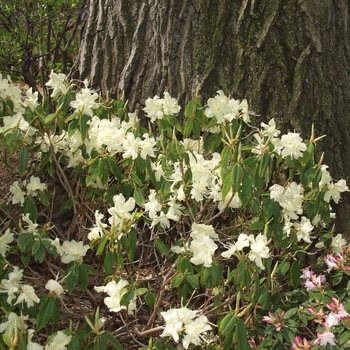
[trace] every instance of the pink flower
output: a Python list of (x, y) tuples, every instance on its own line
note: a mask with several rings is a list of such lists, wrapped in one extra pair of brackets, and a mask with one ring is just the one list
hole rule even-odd
[(316, 276), (317, 275), (312, 275), (311, 278), (311, 280), (306, 280), (308, 281), (304, 282), (304, 286), (306, 287), (307, 291), (309, 291), (315, 288), (321, 289), (322, 287), (322, 282), (323, 284), (326, 280), (325, 276), (324, 275), (320, 275)]
[(277, 332), (280, 332), (282, 328), (284, 325), (283, 316), (284, 318), (285, 311), (280, 312), (282, 313), (276, 313), (276, 317), (272, 312), (269, 312), (269, 316), (263, 316), (263, 322), (265, 322), (271, 324), (275, 327)]
[(317, 313), (317, 310), (312, 306), (307, 309), (311, 314), (312, 315), (315, 317), (313, 321), (316, 323), (322, 324), (324, 320), (325, 315), (323, 309), (324, 308), (320, 308), (320, 309)]
[(314, 346), (318, 345), (325, 346), (328, 344), (333, 346), (337, 346), (336, 345), (333, 339), (334, 338), (334, 334), (330, 331), (326, 331), (322, 333), (321, 332), (317, 332), (317, 338), (313, 343)]
[(309, 341), (304, 337), (303, 339), (299, 336), (297, 336), (295, 337), (290, 349), (293, 350), (310, 350), (312, 347)]
[(327, 307), (334, 313), (330, 313), (335, 315), (338, 319), (339, 320), (347, 317), (350, 316), (346, 311), (342, 302), (340, 299), (337, 299), (333, 297), (332, 299), (332, 303), (331, 304), (327, 304)]
[(307, 280), (311, 279), (311, 278), (314, 274), (314, 272), (309, 270), (311, 269), (308, 267), (306, 268), (301, 270), (302, 274), (300, 277), (301, 278)]

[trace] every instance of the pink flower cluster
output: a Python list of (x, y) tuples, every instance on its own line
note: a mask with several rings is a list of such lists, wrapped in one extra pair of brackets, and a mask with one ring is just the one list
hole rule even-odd
[(309, 267), (302, 270), (302, 276), (301, 274), (300, 278), (305, 279), (305, 282), (303, 283), (307, 290), (308, 291), (313, 290), (311, 289), (318, 288), (320, 291), (322, 288), (322, 284), (326, 281), (326, 277), (323, 275), (317, 275), (312, 271), (311, 271), (309, 268)]
[(333, 270), (336, 270), (344, 272), (350, 272), (350, 260), (348, 256), (344, 253), (340, 252), (334, 255), (330, 254), (325, 257), (324, 260), (328, 268), (327, 271), (328, 273)]
[(269, 312), (269, 316), (263, 316), (263, 322), (265, 322), (271, 324), (275, 327), (277, 332), (280, 332), (282, 328), (284, 325), (284, 321), (283, 319), (285, 314), (285, 310), (280, 313), (276, 312), (276, 315), (275, 315), (271, 312)]

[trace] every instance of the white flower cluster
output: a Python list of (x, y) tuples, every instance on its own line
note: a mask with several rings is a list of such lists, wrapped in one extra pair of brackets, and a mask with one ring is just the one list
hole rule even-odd
[(5, 233), (0, 236), (0, 255), (5, 258), (6, 254), (7, 250), (8, 251), (10, 243), (12, 243), (14, 240), (14, 236), (13, 232), (11, 232), (9, 228), (5, 230)]
[(189, 248), (193, 253), (193, 257), (191, 258), (191, 262), (196, 265), (200, 265), (202, 264), (206, 267), (211, 267), (212, 263), (212, 257), (218, 247), (213, 240), (218, 238), (218, 236), (214, 229), (211, 225), (208, 225), (193, 223), (192, 226), (191, 236), (192, 240)]
[(208, 322), (207, 316), (202, 315), (196, 318), (198, 311), (189, 310), (185, 307), (178, 309), (171, 309), (165, 312), (161, 312), (161, 314), (164, 319), (166, 323), (163, 333), (160, 335), (163, 337), (170, 336), (175, 340), (173, 341), (179, 342), (179, 334), (185, 334), (182, 340), (182, 345), (187, 350), (190, 344), (200, 345), (206, 340), (204, 336), (206, 333), (212, 329)]
[(82, 241), (78, 242), (74, 240), (70, 241), (64, 241), (62, 245), (61, 246), (58, 238), (57, 238), (51, 242), (51, 245), (55, 248), (57, 252), (61, 257), (61, 261), (66, 264), (68, 264), (73, 261), (78, 264), (80, 264), (81, 263), (83, 258), (86, 254), (89, 249), (90, 249), (88, 245), (84, 245)]
[(148, 98), (145, 102), (146, 107), (143, 108), (143, 110), (146, 114), (146, 116), (150, 118), (152, 123), (159, 119), (163, 119), (165, 115), (174, 115), (178, 113), (182, 108), (178, 105), (178, 101), (174, 98), (172, 98), (168, 92), (164, 92), (164, 98), (160, 99), (157, 95), (152, 98)]
[(137, 292), (134, 293), (134, 298), (129, 302), (128, 306), (122, 305), (120, 303), (123, 296), (129, 290), (126, 288), (129, 284), (129, 282), (123, 279), (120, 279), (117, 284), (114, 280), (110, 282), (105, 286), (95, 286), (94, 289), (99, 293), (103, 292), (108, 294), (108, 297), (104, 298), (104, 302), (111, 312), (118, 312), (121, 310), (126, 310), (126, 308), (131, 315), (136, 308), (136, 302)]
[(26, 196), (36, 197), (38, 193), (38, 191), (43, 191), (47, 190), (47, 186), (45, 183), (41, 183), (40, 178), (33, 175), (30, 178), (30, 179), (29, 183), (23, 182), (26, 187), (26, 192), (25, 192), (20, 188), (19, 183), (20, 182), (16, 181), (10, 187), (10, 191), (12, 194), (12, 203), (15, 204), (20, 203), (22, 207), (23, 206), (25, 199)]
[(224, 258), (229, 258), (237, 252), (241, 252), (246, 247), (250, 247), (248, 258), (256, 264), (260, 269), (264, 270), (265, 268), (263, 264), (262, 259), (268, 259), (270, 256), (267, 239), (265, 235), (259, 234), (256, 238), (253, 234), (249, 235), (242, 233), (238, 237), (236, 243), (229, 245), (229, 249), (221, 254)]
[(5, 293), (7, 296), (7, 303), (11, 305), (13, 300), (17, 298), (15, 305), (25, 302), (29, 308), (30, 307), (34, 306), (34, 303), (38, 303), (41, 301), (36, 294), (34, 289), (32, 286), (22, 283), (23, 274), (23, 270), (18, 268), (16, 265), (13, 269), (8, 275), (7, 279), (2, 279), (0, 285), (0, 293)]
[[(133, 212), (136, 204), (134, 198), (131, 197), (126, 201), (122, 193), (117, 195), (113, 196), (113, 200), (114, 206), (109, 208), (108, 212), (110, 215), (108, 221), (112, 229), (115, 231), (118, 231), (114, 229), (123, 229), (122, 225), (126, 222), (130, 222), (133, 217)], [(104, 235), (107, 224), (103, 223), (102, 220), (104, 217), (97, 209), (95, 212), (95, 224), (90, 231), (88, 235), (88, 239), (91, 240), (98, 239)]]
[[(284, 186), (276, 184), (269, 188), (270, 194), (270, 198), (279, 203), (282, 208), (282, 213), (285, 222), (283, 231), (289, 236), (293, 228), (296, 233), (298, 241), (302, 240), (307, 243), (311, 243), (311, 235), (314, 228), (316, 226), (321, 222), (320, 215), (318, 214), (311, 220), (303, 215), (304, 193), (305, 191), (302, 185), (295, 182), (291, 182)], [(327, 203), (332, 199), (335, 203), (339, 202), (342, 192), (350, 191), (349, 190), (344, 179), (342, 179), (335, 183), (333, 182), (326, 165), (321, 166), (322, 173), (322, 177), (319, 183), (319, 190), (324, 192), (324, 199)], [(331, 216), (333, 217), (336, 215), (332, 213)]]
[(276, 124), (274, 120), (275, 119), (271, 119), (268, 124), (261, 123), (262, 129), (257, 133), (253, 135), (255, 139), (256, 143), (255, 147), (252, 149), (252, 153), (258, 156), (262, 156), (266, 152), (270, 150), (270, 142), (273, 146), (273, 151), (277, 154), (282, 156), (282, 158), (286, 158), (289, 156), (293, 159), (297, 159), (301, 157), (304, 151), (306, 151), (307, 147), (305, 143), (301, 138), (299, 134), (290, 132), (286, 134), (279, 138), (280, 131), (276, 129)]
[[(5, 101), (10, 100), (13, 102), (13, 115), (9, 115), (5, 116), (2, 120), (3, 124), (0, 128), (0, 133), (6, 135), (16, 129), (18, 129), (29, 136), (33, 136), (37, 129), (30, 127), (29, 123), (25, 120), (23, 115), (25, 111), (25, 108), (29, 108), (32, 112), (38, 105), (38, 92), (33, 93), (31, 88), (27, 90), (25, 99), (22, 99), (22, 92), (20, 88), (13, 85), (10, 77), (5, 78), (4, 79), (0, 73), (0, 98)], [(30, 138), (26, 138), (26, 142), (30, 142)]]
[(209, 118), (216, 118), (217, 123), (220, 124), (224, 123), (226, 121), (230, 122), (234, 119), (242, 118), (244, 122), (248, 123), (250, 120), (248, 109), (248, 103), (245, 99), (240, 102), (239, 100), (231, 99), (225, 95), (223, 91), (219, 90), (214, 98), (209, 98), (207, 102), (208, 107), (205, 111), (205, 115)]

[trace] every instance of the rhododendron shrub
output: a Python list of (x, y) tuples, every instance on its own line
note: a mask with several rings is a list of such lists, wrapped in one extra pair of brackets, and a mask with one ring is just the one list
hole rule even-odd
[[(0, 263), (1, 334), (0, 346), (15, 349), (62, 349), (123, 348), (125, 342), (134, 339), (138, 349), (175, 349), (177, 345), (189, 349), (293, 349), (350, 348), (350, 304), (349, 300), (350, 250), (347, 242), (334, 226), (332, 204), (341, 202), (341, 193), (349, 190), (343, 179), (333, 179), (321, 156), (317, 159), (315, 150), (322, 137), (317, 138), (310, 129), (310, 138), (304, 141), (297, 131), (281, 135), (274, 120), (253, 127), (247, 100), (237, 101), (221, 92), (204, 103), (198, 95), (184, 107), (168, 93), (146, 99), (143, 111), (145, 118), (141, 124), (137, 112), (129, 112), (125, 100), (105, 100), (84, 81), (82, 89), (62, 74), (51, 73), (47, 86), (52, 90), (50, 98), (39, 103), (31, 90), (22, 98), (20, 90), (12, 85), (10, 78), (2, 79), (0, 93), (0, 141), (8, 159), (18, 158), (18, 177), (9, 188), (10, 200), (1, 204)], [(57, 222), (52, 223), (49, 209), (55, 200), (53, 184), (65, 192), (65, 199), (60, 210), (69, 210), (74, 216), (63, 231)], [(67, 296), (94, 299), (79, 322), (73, 316), (67, 323)], [(46, 272), (35, 281), (29, 278), (33, 263)], [(28, 163), (32, 157), (39, 161), (39, 171), (29, 175)], [(124, 323), (125, 334), (115, 327), (115, 319)], [(95, 300), (96, 294), (102, 297), (100, 305)]]

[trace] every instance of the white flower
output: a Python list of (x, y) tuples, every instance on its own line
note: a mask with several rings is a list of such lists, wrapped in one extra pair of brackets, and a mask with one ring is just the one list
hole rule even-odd
[(147, 159), (147, 157), (155, 157), (155, 148), (154, 148), (157, 142), (153, 137), (149, 137), (148, 133), (143, 135), (144, 139), (145, 140), (140, 140), (138, 144), (138, 147), (141, 149), (140, 154), (141, 158), (143, 159)]
[(91, 90), (87, 87), (88, 82), (84, 80), (85, 86), (80, 92), (76, 94), (76, 100), (70, 102), (70, 106), (75, 109), (75, 110), (81, 114), (83, 114), (87, 115), (91, 117), (93, 116), (93, 109), (99, 108), (99, 104), (95, 101), (98, 99), (98, 95), (95, 91)]
[(218, 208), (220, 211), (225, 208), (229, 200), (231, 199), (231, 200), (231, 201), (228, 206), (230, 208), (234, 208), (232, 209), (239, 208), (242, 206), (242, 203), (239, 197), (239, 196), (238, 192), (235, 193), (232, 199), (230, 198), (232, 197), (232, 190), (230, 190), (225, 199), (221, 201), (219, 201), (218, 206)]
[(134, 211), (135, 205), (136, 203), (134, 198), (130, 197), (126, 202), (124, 197), (123, 194), (118, 194), (113, 197), (114, 207), (108, 208), (108, 212), (111, 216), (109, 220), (110, 225), (115, 226), (119, 225), (121, 223), (122, 219), (130, 219), (132, 215), (130, 212)]
[(224, 122), (226, 114), (229, 121), (233, 119), (231, 113), (232, 111), (228, 104), (229, 100), (229, 98), (225, 96), (222, 90), (219, 90), (214, 98), (209, 98), (207, 102), (209, 108), (205, 109), (205, 114), (207, 118), (211, 118), (215, 117), (217, 121), (218, 125)]
[(38, 224), (32, 222), (29, 216), (31, 215), (28, 212), (26, 215), (22, 214), (22, 220), (29, 225), (28, 226), (26, 229), (26, 232), (34, 234), (37, 234), (37, 230)]
[(33, 93), (32, 87), (31, 87), (27, 90), (26, 95), (26, 97), (24, 101), (24, 105), (29, 107), (32, 112), (33, 112), (35, 108), (39, 106), (38, 99), (38, 91), (37, 91)]
[(190, 344), (199, 345), (201, 344), (201, 339), (202, 335), (201, 334), (206, 332), (212, 329), (212, 327), (208, 324), (208, 320), (206, 316), (202, 315), (201, 316), (189, 323), (185, 325), (185, 332), (186, 334), (183, 340), (183, 345), (186, 350)]
[(54, 294), (58, 297), (65, 292), (64, 291), (64, 290), (60, 283), (52, 279), (51, 279), (46, 283), (45, 288), (50, 291), (48, 292), (56, 293)]
[(156, 215), (152, 220), (151, 229), (159, 223), (162, 228), (164, 229), (168, 229), (170, 226), (170, 219), (167, 214), (166, 214), (162, 211), (160, 211), (159, 215)]
[(265, 269), (264, 265), (262, 263), (262, 258), (266, 259), (270, 257), (269, 249), (267, 246), (267, 240), (266, 236), (259, 234), (255, 239), (253, 235), (248, 236), (251, 242), (250, 245), (251, 250), (248, 256), (250, 260), (255, 262), (257, 266), (263, 270)]
[(71, 341), (72, 336), (71, 335), (67, 336), (66, 334), (61, 331), (58, 331), (54, 338), (50, 341), (50, 343), (45, 346), (45, 350), (67, 350), (66, 345), (68, 345)]
[(28, 332), (28, 339), (27, 346), (27, 350), (43, 350), (43, 348), (40, 344), (33, 342), (32, 343), (32, 338), (34, 334), (34, 330), (32, 329), (30, 329), (26, 332)]
[(166, 323), (166, 325), (163, 332), (160, 337), (162, 337), (171, 336), (177, 343), (179, 340), (179, 333), (182, 332), (183, 323), (181, 319), (179, 319), (178, 314), (178, 309), (171, 309), (165, 312), (161, 312), (161, 314), (164, 319)]
[(183, 345), (186, 350), (191, 343), (195, 345), (200, 345), (202, 336), (201, 333), (204, 333), (211, 329), (211, 327), (208, 323), (208, 319), (203, 315), (195, 319), (197, 311), (193, 311), (183, 307), (179, 309), (171, 309), (165, 312), (160, 312), (165, 321), (165, 325), (164, 330), (160, 337), (171, 336), (177, 343), (179, 340), (179, 334), (185, 332), (186, 334), (183, 340)]
[(321, 167), (322, 175), (321, 181), (319, 182), (319, 186), (320, 190), (325, 186), (330, 184), (332, 180), (332, 178), (330, 174), (327, 170), (328, 166), (323, 164)]
[(10, 187), (10, 191), (12, 194), (12, 203), (15, 204), (20, 203), (22, 207), (23, 206), (25, 199), (25, 192), (23, 192), (19, 186), (19, 185), (18, 181), (15, 181)]
[(29, 285), (22, 285), (21, 288), (21, 293), (19, 296), (15, 305), (22, 303), (23, 301), (27, 303), (28, 308), (34, 306), (34, 303), (40, 303), (40, 299), (38, 297), (35, 293), (35, 291), (33, 287)]
[(153, 122), (158, 119), (163, 119), (164, 115), (174, 115), (179, 112), (181, 108), (178, 104), (178, 102), (175, 98), (171, 98), (170, 94), (168, 92), (164, 92), (164, 99), (160, 99), (157, 95), (152, 98), (148, 98), (145, 102), (146, 107), (142, 109), (151, 120)]
[(22, 328), (26, 330), (27, 326), (24, 322), (24, 321), (29, 319), (29, 315), (23, 316), (19, 316), (13, 312), (12, 312), (7, 316), (7, 321), (1, 324), (0, 325), (0, 333), (4, 333), (12, 337), (14, 330), (17, 329)]
[(158, 212), (160, 212), (162, 208), (162, 206), (161, 204), (156, 197), (156, 191), (153, 189), (151, 189), (148, 198), (148, 203), (147, 201), (144, 205), (145, 209), (145, 212), (148, 212), (148, 215), (150, 219), (154, 219)]
[(18, 113), (12, 116), (6, 116), (2, 118), (4, 126), (0, 127), (0, 133), (7, 134), (13, 130), (14, 129), (18, 129), (26, 133), (27, 133), (29, 129), (29, 136), (35, 135), (34, 134), (36, 130), (33, 127), (30, 131), (30, 126), (29, 124), (24, 118), (21, 112), (18, 112)]
[(310, 234), (314, 228), (309, 219), (304, 216), (303, 216), (300, 223), (296, 222), (294, 224), (295, 229), (296, 227), (297, 233), (297, 238), (299, 242), (302, 238), (305, 242), (310, 243), (311, 243), (311, 239)]
[(307, 148), (306, 145), (301, 138), (298, 133), (291, 133), (291, 132), (281, 137), (281, 143), (280, 143), (283, 148), (282, 151), (282, 155), (284, 158), (288, 156), (291, 156), (291, 158), (297, 159), (302, 156), (302, 152), (306, 151)]
[(90, 249), (88, 245), (84, 245), (83, 242), (77, 242), (74, 240), (71, 241), (64, 241), (61, 247), (62, 251), (61, 258), (62, 262), (66, 264), (70, 263), (72, 261), (78, 262), (82, 260), (82, 258), (86, 255), (86, 251)]
[(303, 194), (304, 190), (301, 184), (298, 184), (294, 182), (290, 182), (287, 186), (283, 188), (282, 186), (278, 185), (274, 185), (269, 188), (270, 192), (270, 198), (279, 203), (282, 208), (284, 208), (284, 215), (286, 219), (289, 218), (297, 220), (298, 218), (297, 214), (301, 215), (302, 211)]
[(102, 220), (104, 216), (97, 210), (95, 212), (95, 224), (93, 228), (90, 231), (88, 235), (88, 239), (91, 240), (99, 238), (103, 236), (104, 232), (104, 230), (107, 226), (107, 224), (102, 223)]
[(342, 252), (343, 248), (346, 244), (347, 243), (345, 239), (343, 238), (341, 234), (337, 234), (335, 237), (332, 237), (332, 242), (331, 246), (333, 253), (338, 253)]
[(263, 134), (267, 136), (276, 137), (280, 134), (280, 131), (276, 129), (276, 124), (273, 118), (269, 121), (268, 125), (262, 122), (261, 125), (264, 129)]
[(169, 93), (168, 92), (164, 92), (163, 106), (164, 114), (167, 115), (174, 115), (178, 113), (181, 109), (181, 108), (178, 104), (178, 103), (177, 99), (171, 97)]
[(345, 180), (344, 179), (340, 179), (336, 184), (329, 184), (329, 188), (328, 191), (325, 192), (324, 196), (324, 200), (328, 202), (329, 202), (331, 198), (332, 198), (335, 203), (338, 203), (340, 199), (340, 194), (343, 192), (348, 192), (349, 190)]
[(214, 255), (215, 251), (218, 247), (210, 237), (204, 235), (200, 238), (195, 239), (191, 242), (190, 246), (190, 250), (194, 253), (193, 257), (189, 260), (194, 264), (196, 265), (200, 265), (202, 264), (206, 267), (211, 267), (212, 263), (212, 256)]
[(16, 295), (18, 292), (20, 288), (21, 280), (23, 277), (23, 270), (18, 268), (17, 266), (14, 266), (13, 271), (9, 273), (7, 280), (2, 278), (1, 283), (0, 293), (6, 293), (8, 297), (7, 298), (7, 303), (11, 304), (13, 299), (15, 299)]
[(120, 305), (120, 302), (124, 294), (129, 290), (125, 287), (129, 285), (129, 282), (125, 280), (121, 279), (117, 284), (114, 280), (110, 282), (105, 286), (93, 287), (98, 293), (103, 292), (107, 293), (109, 295), (104, 300), (105, 305), (109, 308), (109, 310), (113, 312), (117, 312), (127, 309), (129, 314), (132, 314), (136, 307), (136, 293), (134, 293), (134, 298), (130, 301), (128, 306)]
[(222, 256), (226, 258), (230, 258), (236, 251), (242, 251), (245, 247), (249, 247), (250, 244), (249, 239), (247, 234), (241, 233), (238, 238), (236, 243), (235, 244), (231, 244), (229, 245), (229, 249), (221, 254)]
[(191, 237), (194, 239), (200, 239), (204, 236), (206, 236), (212, 238), (218, 238), (218, 236), (214, 229), (212, 225), (208, 225), (202, 224), (193, 223), (192, 226)]
[(32, 175), (30, 178), (30, 182), (28, 183), (26, 187), (27, 189), (27, 195), (37, 196), (37, 191), (44, 191), (47, 189), (47, 185), (45, 183), (41, 183), (40, 178)]
[(53, 93), (52, 91), (51, 97), (55, 97), (58, 93), (63, 92), (61, 93), (65, 94), (67, 90), (65, 83), (66, 75), (61, 73), (57, 74), (52, 71), (54, 70), (52, 70), (50, 75), (50, 79), (45, 85), (51, 88), (53, 88)]
[(191, 238), (193, 239), (191, 243), (189, 248), (194, 254), (190, 261), (197, 266), (202, 264), (206, 267), (210, 267), (212, 264), (212, 257), (218, 247), (214, 242), (212, 238), (217, 238), (218, 236), (214, 229), (211, 225), (193, 223), (192, 226)]
[(147, 117), (151, 118), (151, 122), (153, 122), (158, 119), (163, 119), (164, 115), (163, 108), (163, 102), (157, 95), (152, 98), (148, 98), (145, 102), (146, 107), (143, 108), (143, 111), (146, 113)]
[(0, 236), (0, 255), (3, 257), (7, 256), (6, 255), (6, 253), (9, 248), (9, 244), (13, 242), (14, 238), (14, 234), (11, 232), (9, 228), (8, 228), (3, 235)]

